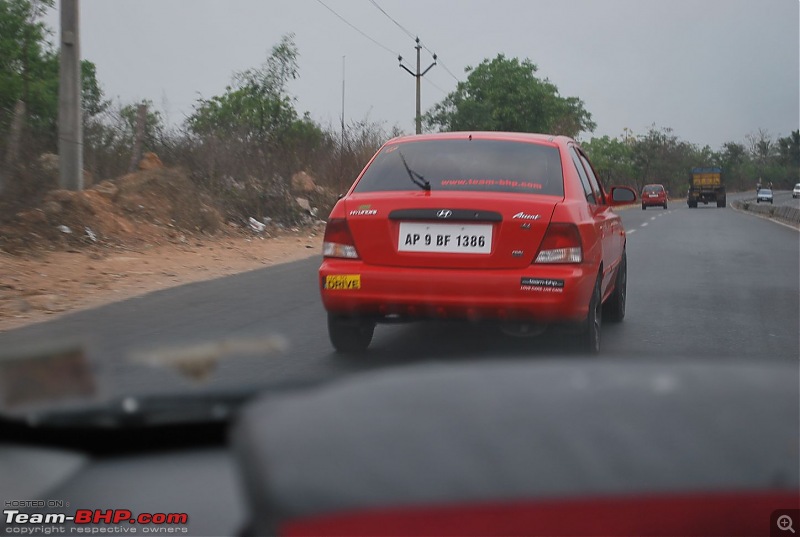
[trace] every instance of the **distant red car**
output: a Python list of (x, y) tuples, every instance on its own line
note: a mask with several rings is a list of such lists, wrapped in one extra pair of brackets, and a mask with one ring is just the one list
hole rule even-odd
[(601, 317), (620, 322), (624, 316), (626, 296), (626, 236), (620, 218), (610, 208), (615, 205), (636, 203), (636, 192), (626, 186), (604, 190), (581, 147), (571, 139), (559, 136), (492, 132), (457, 132), (403, 137), (390, 140), (376, 154), (332, 211), (324, 235), (324, 259), (319, 271), (319, 283), (332, 344), (339, 352), (358, 352), (367, 349), (377, 322), (446, 318), (501, 322), (506, 329), (532, 333), (549, 324), (579, 324), (583, 346), (590, 352), (599, 352)]
[(648, 184), (650, 185), (645, 185), (642, 191), (641, 198), (642, 210), (646, 210), (647, 207), (654, 206), (658, 206), (667, 209), (668, 207), (668, 198), (667, 193), (663, 185), (659, 184)]

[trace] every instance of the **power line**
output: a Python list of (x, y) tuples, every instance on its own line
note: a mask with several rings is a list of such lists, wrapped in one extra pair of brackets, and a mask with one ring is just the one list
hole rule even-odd
[(441, 92), (446, 95), (448, 94), (448, 92), (433, 82), (427, 79), (424, 79), (426, 83), (437, 89)]
[[(374, 0), (370, 0), (370, 3), (382, 13), (407, 35), (413, 39), (418, 37), (402, 25), (387, 12)], [(441, 60), (437, 60), (437, 63), (452, 77), (458, 82), (462, 81), (451, 72)], [(436, 54), (420, 40), (418, 42), (426, 51), (432, 55)]]
[(453, 74), (447, 66), (440, 60), (438, 62), (441, 67), (457, 82), (461, 82), (461, 81), (457, 76)]
[(379, 42), (358, 28), (348, 21), (342, 16), (335, 11), (321, 0), (316, 1), (323, 6), (345, 23), (363, 36), (371, 41), (375, 44), (394, 55), (397, 55), (397, 53), (388, 47)]
[(381, 7), (377, 3), (375, 0), (370, 0), (371, 4), (384, 14), (388, 18), (405, 33), (409, 37), (413, 39), (416, 37), (415, 35), (404, 27), (392, 17)]

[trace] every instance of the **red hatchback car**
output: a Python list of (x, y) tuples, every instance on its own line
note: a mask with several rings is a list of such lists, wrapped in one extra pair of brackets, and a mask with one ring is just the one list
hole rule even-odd
[(319, 283), (332, 345), (340, 352), (363, 352), (371, 341), (376, 323), (441, 318), (499, 322), (508, 329), (530, 333), (552, 324), (578, 325), (585, 350), (599, 352), (601, 318), (619, 322), (625, 315), (626, 283), (626, 236), (620, 218), (610, 207), (636, 202), (636, 192), (624, 186), (604, 190), (586, 156), (577, 143), (568, 137), (533, 134), (488, 132), (456, 132), (394, 138), (382, 146), (331, 212), (325, 233)]
[(654, 206), (658, 206), (667, 209), (668, 207), (668, 200), (667, 193), (663, 185), (659, 184), (649, 184), (644, 186), (641, 196), (641, 200), (642, 210), (646, 210), (647, 207)]

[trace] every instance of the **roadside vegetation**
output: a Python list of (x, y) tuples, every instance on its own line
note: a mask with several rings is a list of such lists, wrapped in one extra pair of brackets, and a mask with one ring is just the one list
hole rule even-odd
[[(168, 169), (180, 169), (207, 207), (219, 213), (221, 220), (245, 227), (250, 217), (293, 225), (312, 215), (323, 219), (339, 194), (347, 188), (373, 153), (386, 140), (401, 133), (398, 128), (368, 119), (350, 122), (342, 134), (338, 127), (322, 125), (301, 110), (287, 87), (300, 75), (299, 52), (290, 33), (278, 41), (262, 64), (233, 74), (223, 94), (197, 100), (189, 117), (181, 125), (168, 125), (151, 101), (119, 103), (105, 98), (95, 65), (88, 59), (82, 62), (83, 85), (85, 182), (87, 186), (123, 178), (136, 168), (135, 148), (155, 154)], [(500, 54), (464, 71), (467, 78), (423, 116), (426, 131), (479, 130), (504, 130), (564, 134), (580, 139), (605, 183), (622, 183), (640, 188), (651, 181), (664, 184), (673, 196), (684, 194), (691, 166), (722, 166), (729, 191), (753, 189), (757, 178), (785, 190), (800, 181), (800, 130), (778, 138), (761, 129), (741, 141), (729, 141), (716, 151), (682, 139), (668, 127), (653, 126), (645, 133), (626, 131), (617, 137), (590, 137), (596, 126), (580, 98), (561, 96), (555, 83), (539, 76), (537, 66), (529, 59), (508, 58)], [(58, 51), (52, 43), (53, 32), (42, 23), (42, 15), (54, 6), (54, 0), (0, 0), (0, 224), (13, 225), (20, 213), (54, 200), (51, 192), (57, 189), (57, 156)], [(298, 203), (298, 195), (309, 203)]]

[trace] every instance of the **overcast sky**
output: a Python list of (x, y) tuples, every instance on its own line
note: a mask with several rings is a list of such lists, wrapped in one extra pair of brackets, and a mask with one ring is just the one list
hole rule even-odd
[[(557, 85), (562, 96), (580, 97), (598, 125), (592, 136), (620, 136), (626, 127), (639, 135), (653, 125), (672, 128), (681, 139), (718, 150), (725, 141), (745, 142), (745, 136), (764, 128), (774, 137), (787, 135), (800, 124), (800, 8), (796, 0), (374, 0), (392, 18), (420, 39), (442, 61), (423, 78), (422, 105), (424, 112), (456, 87), (456, 78), (465, 79), (464, 68), (501, 53), (509, 57), (528, 58), (539, 66), (539, 74)], [(300, 77), (289, 86), (300, 112), (308, 111), (317, 122), (338, 128), (342, 105), (343, 56), (346, 64), (345, 115), (347, 121), (370, 120), (414, 132), (414, 78), (398, 67), (397, 54), (402, 54), (410, 67), (415, 60), (414, 41), (368, 0), (320, 0), (382, 46), (362, 36), (316, 0), (80, 0), (82, 57), (96, 63), (98, 78), (107, 96), (125, 103), (150, 98), (174, 124), (183, 121), (198, 97), (210, 98), (223, 92), (233, 72), (260, 65), (283, 34), (293, 33), (300, 53)], [(54, 9), (45, 21), (58, 32), (59, 15)], [(423, 69), (432, 61), (429, 53), (423, 49)]]

